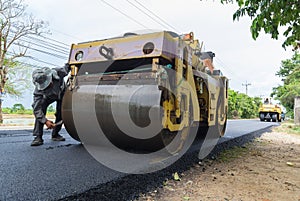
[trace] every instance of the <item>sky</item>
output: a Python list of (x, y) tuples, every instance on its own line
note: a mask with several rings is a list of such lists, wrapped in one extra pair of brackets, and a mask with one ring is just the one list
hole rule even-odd
[[(47, 37), (64, 43), (67, 52), (72, 43), (103, 39), (121, 35), (127, 32), (133, 32), (139, 30), (149, 29), (160, 30), (168, 30), (176, 32), (180, 34), (185, 33), (194, 32), (195, 38), (204, 42), (205, 51), (213, 51), (216, 56), (214, 60), (214, 64), (217, 69), (221, 69), (224, 75), (230, 79), (230, 88), (234, 90), (242, 93), (246, 92), (244, 84), (249, 82), (248, 91), (248, 95), (265, 97), (269, 96), (272, 91), (272, 87), (275, 87), (282, 83), (280, 78), (274, 75), (279, 70), (282, 60), (291, 58), (293, 54), (291, 48), (284, 50), (281, 46), (285, 38), (274, 40), (268, 35), (261, 33), (256, 42), (252, 39), (250, 31), (251, 20), (247, 17), (242, 18), (238, 21), (233, 21), (232, 15), (237, 8), (236, 4), (222, 4), (217, 0), (186, 0), (188, 1), (177, 0), (101, 0), (24, 0), (28, 6), (26, 11), (37, 18), (48, 22), (51, 35), (47, 35)], [(24, 98), (16, 99), (12, 99), (8, 98), (3, 100), (3, 107), (9, 107), (16, 103), (21, 103), (28, 109), (32, 102), (32, 88), (25, 93)], [(63, 66), (68, 60), (47, 57), (44, 55), (37, 55), (36, 57), (42, 60), (58, 66)], [(131, 4), (139, 6), (138, 2), (143, 5), (169, 24), (164, 26), (152, 19), (156, 16), (140, 7), (144, 12), (142, 12)], [(107, 2), (121, 12), (117, 11), (104, 2)], [(28, 54), (36, 54), (33, 50)], [(144, 14), (145, 12), (153, 18), (151, 18)]]

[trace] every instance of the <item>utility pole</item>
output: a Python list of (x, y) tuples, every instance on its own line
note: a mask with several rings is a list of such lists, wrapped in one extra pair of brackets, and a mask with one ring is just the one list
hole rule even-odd
[(246, 79), (246, 83), (242, 83), (242, 86), (245, 86), (246, 90), (246, 95), (248, 95), (248, 86), (252, 84), (251, 83), (247, 83), (247, 81)]

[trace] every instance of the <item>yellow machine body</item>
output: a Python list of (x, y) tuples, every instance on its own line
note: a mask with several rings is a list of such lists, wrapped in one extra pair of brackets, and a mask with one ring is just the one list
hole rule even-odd
[[(128, 33), (121, 37), (112, 38), (103, 40), (87, 42), (72, 45), (68, 63), (71, 67), (71, 74), (68, 83), (68, 87), (63, 102), (63, 118), (67, 130), (74, 139), (80, 140), (80, 135), (77, 128), (79, 124), (87, 124), (87, 133), (88, 127), (95, 126), (84, 118), (79, 115), (85, 113), (89, 103), (84, 97), (95, 96), (95, 108), (98, 122), (111, 139), (121, 146), (138, 148), (153, 147), (157, 144), (165, 144), (164, 139), (183, 130), (197, 125), (200, 131), (213, 126), (220, 136), (224, 135), (227, 118), (228, 92), (228, 79), (218, 70), (212, 68), (212, 57), (206, 66), (207, 58), (200, 59), (206, 53), (201, 51), (201, 45), (195, 40), (192, 32), (184, 35), (178, 35), (172, 32), (163, 31), (145, 34)], [(144, 143), (138, 143), (133, 139), (125, 137), (119, 130), (112, 116), (124, 116), (123, 109), (112, 111), (111, 106), (115, 105), (121, 108), (125, 100), (131, 100), (129, 111), (130, 116), (135, 124), (145, 128), (149, 123), (149, 110), (154, 105), (160, 106), (155, 109), (159, 114), (157, 118), (161, 127), (159, 137)]]
[(281, 118), (282, 110), (280, 106), (271, 102), (271, 99), (267, 98), (263, 101), (265, 102), (260, 106), (259, 111), (259, 117), (261, 121), (270, 121), (277, 122), (275, 121), (281, 122)]

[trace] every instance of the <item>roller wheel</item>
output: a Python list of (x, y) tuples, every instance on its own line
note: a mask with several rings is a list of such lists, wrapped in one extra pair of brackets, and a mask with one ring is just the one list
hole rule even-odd
[(219, 134), (220, 138), (222, 136), (224, 136), (226, 128), (227, 122), (227, 108), (225, 108), (225, 112), (222, 112), (222, 96), (220, 96), (219, 101), (218, 99), (216, 118), (216, 128), (215, 128)]
[(272, 121), (275, 122), (277, 121), (277, 116), (278, 115), (274, 114), (272, 116)]
[(77, 133), (77, 131), (73, 122), (72, 107), (72, 92), (68, 89), (67, 88), (62, 102), (62, 116), (64, 123), (64, 125), (67, 131), (72, 138), (80, 142), (81, 141)]
[(264, 121), (265, 119), (264, 118), (264, 114), (262, 113), (259, 115), (260, 121)]

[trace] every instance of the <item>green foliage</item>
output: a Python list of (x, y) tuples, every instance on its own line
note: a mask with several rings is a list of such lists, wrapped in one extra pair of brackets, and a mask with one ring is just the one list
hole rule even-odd
[(283, 78), (283, 85), (277, 86), (279, 87), (274, 87), (271, 96), (280, 101), (282, 105), (286, 108), (288, 117), (289, 115), (293, 116), (294, 104), (294, 100), (295, 96), (299, 96), (300, 94), (300, 54), (296, 52), (295, 53), (291, 59), (288, 59), (281, 62), (281, 66), (279, 71), (275, 74), (278, 76)]
[[(26, 109), (22, 104), (18, 103), (16, 104), (14, 104), (12, 108), (7, 107), (3, 108), (2, 109), (3, 114), (26, 114), (31, 115), (33, 114), (33, 110), (31, 109)], [(47, 109), (47, 115), (54, 115), (56, 111), (53, 106), (54, 105), (50, 105)]]
[(33, 86), (31, 82), (31, 72), (32, 68), (23, 65), (18, 62), (14, 61), (14, 62), (6, 60), (5, 65), (10, 69), (8, 72), (8, 76), (7, 74), (8, 79), (6, 82), (4, 87), (6, 94), (12, 97), (22, 97), (23, 93), (27, 90), (32, 90)]
[(24, 111), (25, 109), (25, 108), (22, 104), (18, 103), (19, 104), (14, 104), (12, 110), (13, 112), (18, 111)]
[(32, 109), (25, 109), (25, 107), (20, 103), (16, 103), (18, 104), (14, 104), (12, 108), (10, 110), (9, 114), (33, 114)]
[(7, 107), (3, 108), (2, 109), (3, 114), (26, 114), (30, 115), (34, 113), (33, 112), (32, 109), (25, 109), (23, 105), (21, 104), (16, 104), (11, 108)]
[(282, 34), (286, 39), (282, 45), (284, 47), (291, 45), (296, 45), (296, 42), (300, 40), (300, 5), (299, 0), (235, 0), (221, 0), (222, 3), (235, 2), (239, 4), (239, 8), (233, 15), (233, 20), (238, 20), (244, 16), (248, 16), (252, 19), (251, 31), (253, 39), (257, 38), (262, 30), (266, 33), (271, 35), (271, 38), (278, 39), (279, 34), (279, 27), (281, 27), (285, 30)]
[(279, 132), (287, 133), (292, 134), (300, 135), (300, 127), (299, 125), (295, 125), (295, 124), (293, 120), (287, 120), (289, 121), (284, 121), (280, 126), (273, 128), (274, 131)]
[(11, 108), (9, 108), (5, 107), (7, 108), (2, 108), (3, 115), (4, 114), (11, 114)]
[(54, 109), (53, 105), (50, 105), (47, 109), (47, 113), (55, 113), (55, 109)]
[(228, 113), (228, 117), (231, 118), (245, 118), (245, 119), (257, 117), (258, 113), (259, 106), (261, 103), (261, 98), (257, 97), (253, 98), (248, 96), (245, 94), (237, 92), (233, 90), (229, 89), (228, 95), (228, 109), (229, 107)]

